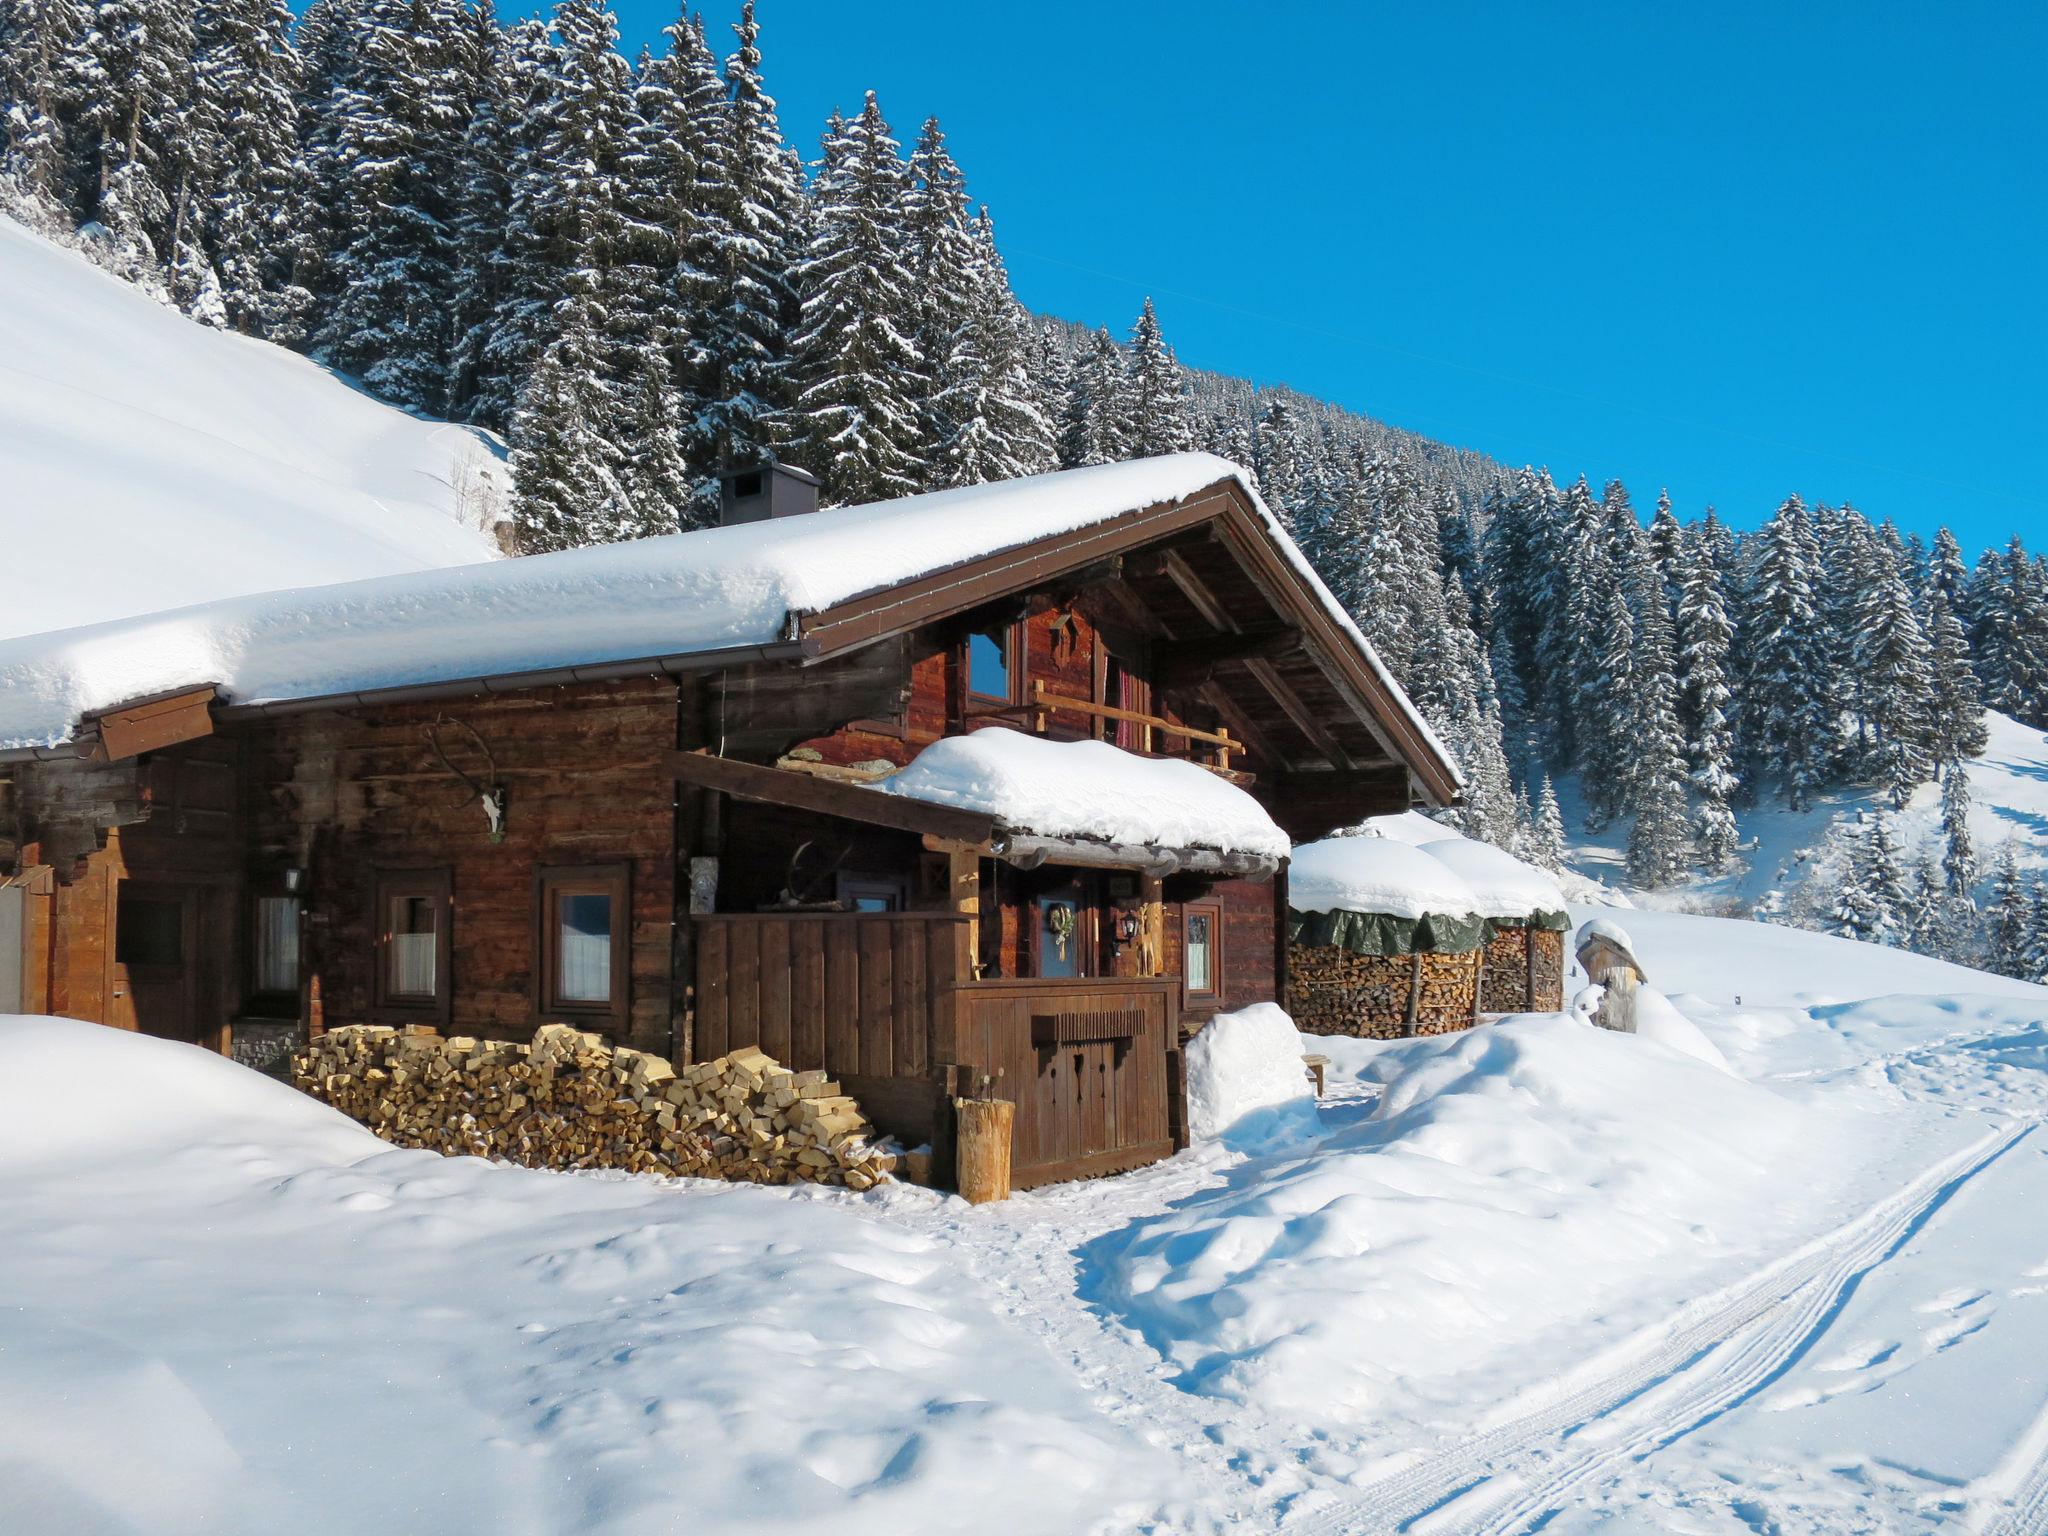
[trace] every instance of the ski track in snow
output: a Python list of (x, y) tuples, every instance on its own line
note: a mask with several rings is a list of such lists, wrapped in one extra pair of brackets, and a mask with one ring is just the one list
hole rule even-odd
[[(1564, 1387), (1564, 1395), (1425, 1457), (1343, 1501), (1281, 1525), (1288, 1536), (1324, 1536), (1363, 1531), (1417, 1532), (1417, 1536), (1504, 1536), (1537, 1529), (1600, 1483), (1736, 1408), (1780, 1378), (1822, 1339), (1864, 1276), (1896, 1254), (1961, 1188), (2030, 1133), (2037, 1122), (2027, 1120), (1986, 1135), (1806, 1248), (1689, 1309), (1682, 1321), (1637, 1338), (1592, 1367), (1594, 1378)], [(2002, 1536), (2041, 1531), (2048, 1512), (2048, 1410), (2000, 1479), (2016, 1489), (2009, 1509), (1990, 1530)]]
[(1970, 1528), (1981, 1536), (2035, 1536), (2048, 1529), (2048, 1402), (2009, 1453), (2005, 1462), (1976, 1488), (1977, 1499)]

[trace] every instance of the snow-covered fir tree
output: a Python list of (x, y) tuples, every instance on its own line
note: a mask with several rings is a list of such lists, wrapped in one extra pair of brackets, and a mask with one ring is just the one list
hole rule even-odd
[(1867, 761), (1889, 793), (1894, 808), (1902, 808), (1914, 787), (1930, 775), (1933, 758), (1933, 678), (1930, 652), (1904, 574), (1894, 561), (1873, 562), (1863, 573), (1853, 607), (1855, 629), (1850, 648), (1850, 670), (1856, 678), (1862, 725), (1868, 722)]
[(291, 40), (292, 15), (282, 0), (209, 0), (197, 10), (194, 67), (197, 203), (187, 236), (218, 290), (224, 322), (246, 333), (295, 339), (311, 297), (294, 285), (291, 275), (293, 179), (298, 156), (298, 87), (302, 64)]
[(1688, 541), (1680, 554), (1681, 574), (1675, 621), (1679, 676), (1679, 726), (1689, 757), (1689, 783), (1695, 799), (1694, 840), (1696, 858), (1710, 872), (1731, 865), (1739, 846), (1739, 831), (1732, 807), (1738, 787), (1734, 769), (1735, 740), (1729, 718), (1733, 698), (1728, 683), (1728, 665), (1734, 630), (1726, 610), (1718, 564), (1711, 544), (1704, 539)]
[(1060, 441), (1061, 466), (1068, 468), (1115, 462), (1131, 455), (1135, 432), (1128, 382), (1120, 351), (1106, 330), (1096, 331), (1083, 355), (1075, 363), (1068, 380), (1068, 400)]
[(936, 411), (946, 435), (935, 447), (935, 484), (966, 485), (1044, 472), (1058, 465), (1054, 425), (1033, 373), (1033, 337), (1027, 317), (1012, 295), (985, 209), (973, 224), (974, 260), (969, 276), (970, 298), (961, 326), (950, 339), (942, 372), (947, 381)]
[(2028, 961), (2034, 909), (2032, 884), (2020, 865), (2016, 845), (2009, 839), (2000, 848), (1993, 870), (1990, 901), (1985, 917), (1986, 967), (1999, 974), (2024, 979)]
[(1850, 857), (1835, 903), (1836, 932), (1841, 936), (1869, 943), (1898, 946), (1906, 939), (1910, 895), (1888, 816), (1880, 813), (1864, 817), (1850, 844)]
[(1827, 672), (1814, 589), (1820, 568), (1818, 545), (1802, 500), (1789, 497), (1757, 536), (1758, 555), (1746, 617), (1745, 648), (1748, 666), (1740, 728), (1744, 780), (1753, 784), (1774, 770), (1785, 802), (1794, 810), (1805, 809), (1827, 777), (1834, 737), (1829, 699), (1834, 683)]
[(512, 467), (517, 489), (513, 510), (519, 548), (524, 553), (547, 552), (631, 535), (635, 528), (617, 449), (606, 430), (614, 396), (601, 386), (600, 343), (588, 307), (574, 293), (562, 305), (555, 336), (528, 380), (512, 425)]
[(1543, 778), (1535, 806), (1530, 843), (1532, 861), (1554, 873), (1561, 873), (1565, 866), (1565, 831), (1563, 818), (1551, 778), (1546, 774)]
[(830, 127), (815, 190), (809, 254), (797, 271), (802, 319), (795, 341), (802, 383), (795, 400), (804, 435), (804, 456), (837, 498), (862, 503), (910, 494), (925, 483), (924, 420), (918, 403), (925, 390), (927, 361), (917, 347), (919, 304), (905, 215), (909, 175), (873, 92), (867, 93), (862, 113)]
[(192, 75), (195, 46), (191, 7), (176, 0), (99, 0), (86, 30), (67, 55), (68, 88), (78, 102), (86, 217), (103, 225), (135, 275), (174, 257), (186, 216), (194, 143), (191, 119), (195, 97)]
[(1150, 456), (1185, 451), (1192, 443), (1185, 383), (1178, 360), (1164, 338), (1152, 300), (1148, 296), (1135, 323), (1131, 337), (1129, 399), (1132, 425), (1131, 450), (1137, 456)]
[(12, 182), (18, 194), (49, 210), (62, 210), (76, 195), (73, 152), (66, 126), (76, 100), (75, 92), (87, 84), (75, 77), (70, 60), (86, 33), (90, 8), (81, 0), (0, 0), (0, 178)]
[(1963, 902), (1972, 902), (1980, 871), (1969, 826), (1971, 800), (1967, 770), (1961, 760), (1951, 759), (1942, 766), (1941, 820), (1944, 840), (1942, 866), (1945, 888), (1949, 896)]
[(735, 30), (739, 45), (725, 66), (728, 102), (715, 196), (707, 209), (709, 254), (697, 395), (701, 402), (688, 453), (693, 464), (713, 466), (746, 461), (777, 441), (778, 425), (791, 398), (790, 335), (798, 314), (792, 274), (802, 256), (804, 212), (801, 169), (782, 137), (772, 96), (765, 89), (753, 0), (745, 0)]

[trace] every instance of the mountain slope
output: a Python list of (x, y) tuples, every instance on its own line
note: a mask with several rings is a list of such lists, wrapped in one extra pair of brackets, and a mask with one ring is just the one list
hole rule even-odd
[[(1663, 890), (1643, 891), (1627, 883), (1625, 872), (1629, 822), (1624, 818), (1594, 835), (1583, 832), (1585, 800), (1576, 777), (1559, 782), (1559, 798), (1566, 818), (1568, 858), (1576, 869), (1626, 893), (1639, 906), (1744, 916), (1781, 905), (1826, 853), (1829, 829), (1864, 812), (1891, 811), (1883, 790), (1864, 786), (1825, 792), (1808, 811), (1792, 812), (1773, 798), (1737, 814), (1745, 850), (1736, 869), (1711, 877), (1699, 875)], [(1992, 710), (1985, 717), (1989, 740), (1983, 753), (1966, 763), (1971, 796), (1970, 834), (1986, 877), (2006, 841), (2013, 842), (2021, 869), (2048, 870), (2048, 735)], [(1939, 856), (1944, 845), (1938, 785), (1919, 785), (1904, 809), (1891, 815), (1902, 860)], [(1980, 902), (1988, 896), (1988, 885), (1979, 885)]]
[(0, 589), (0, 635), (31, 633), (277, 587), (324, 583), (481, 561), (499, 553), (485, 526), (493, 488), (505, 480), (499, 449), (470, 428), (417, 419), (358, 392), (319, 366), (280, 347), (206, 329), (10, 220), (0, 216), (0, 537), (10, 578)]

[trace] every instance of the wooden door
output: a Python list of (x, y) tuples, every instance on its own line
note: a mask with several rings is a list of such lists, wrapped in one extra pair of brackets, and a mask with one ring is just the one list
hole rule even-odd
[(1080, 1159), (1111, 1151), (1122, 1145), (1116, 1114), (1119, 1044), (1105, 1040), (1064, 1043), (1041, 1053), (1041, 1069), (1035, 1090), (1039, 1100), (1039, 1115), (1063, 1159)]
[(201, 930), (206, 888), (192, 884), (123, 880), (117, 885), (110, 942), (106, 1024), (185, 1042), (213, 1044), (214, 1029), (201, 1016)]

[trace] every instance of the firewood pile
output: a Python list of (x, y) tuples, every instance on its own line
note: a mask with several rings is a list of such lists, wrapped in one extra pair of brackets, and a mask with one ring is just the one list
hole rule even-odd
[(1476, 971), (1473, 954), (1361, 955), (1337, 946), (1296, 945), (1290, 947), (1286, 1008), (1300, 1029), (1311, 1033), (1387, 1039), (1467, 1028), (1473, 1020)]
[(1531, 1010), (1553, 1012), (1562, 1010), (1565, 967), (1565, 933), (1557, 930), (1531, 930), (1531, 941), (1534, 947), (1530, 1004)]
[(558, 1169), (607, 1169), (774, 1184), (811, 1182), (865, 1190), (893, 1172), (894, 1158), (874, 1146), (874, 1132), (855, 1102), (821, 1071), (791, 1072), (757, 1049), (747, 1048), (677, 1071), (665, 1057), (608, 1045), (601, 1037), (560, 1023), (541, 1026), (530, 1044), (441, 1035), (431, 1027), (350, 1026), (330, 1031), (294, 1053), (292, 1082), (395, 1144)]
[(1489, 1013), (1519, 1013), (1531, 1010), (1529, 960), (1529, 928), (1501, 928), (1494, 933), (1485, 948), (1480, 993), (1480, 1010)]

